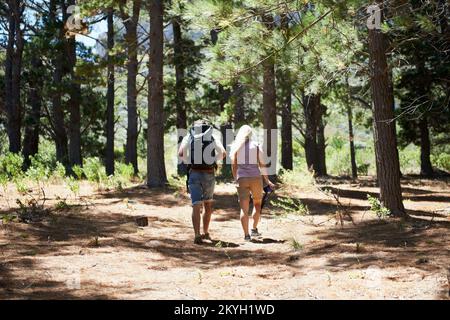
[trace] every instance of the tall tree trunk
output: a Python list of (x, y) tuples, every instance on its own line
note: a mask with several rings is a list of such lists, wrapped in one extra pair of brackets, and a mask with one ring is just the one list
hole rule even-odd
[[(281, 89), (281, 118), (282, 122), (281, 135), (281, 164), (284, 169), (289, 170), (293, 170), (293, 156), (292, 133), (292, 77), (289, 70), (283, 71), (279, 70), (277, 80)], [(287, 14), (282, 14), (281, 17), (280, 27), (286, 38), (284, 39), (290, 39), (290, 31), (289, 24), (290, 16)], [(287, 45), (287, 40), (286, 41), (285, 45)]]
[(432, 177), (434, 173), (431, 162), (430, 158), (431, 150), (431, 146), (429, 134), (428, 122), (427, 118), (427, 114), (424, 114), (419, 122), (421, 149), (420, 157), (421, 161), (421, 174), (428, 177)]
[(287, 71), (285, 74), (281, 74), (279, 78), (281, 83), (282, 100), (281, 103), (282, 110), (281, 111), (282, 124), (281, 133), (281, 164), (284, 169), (289, 170), (293, 170), (293, 156), (292, 133), (292, 86), (290, 74)]
[(19, 153), (21, 149), (21, 131), (22, 113), (20, 89), (21, 83), (22, 62), (24, 43), (24, 37), (21, 27), (24, 5), (22, 1), (18, 0), (8, 0), (8, 38), (6, 51), (5, 70), (5, 106), (7, 113), (8, 125), (9, 151), (15, 153)]
[[(223, 146), (228, 150), (226, 159), (223, 164), (221, 171), (222, 176), (227, 177), (231, 177), (231, 167), (229, 157), (229, 149), (227, 145), (231, 142), (227, 138), (227, 130), (232, 130), (231, 119), (226, 119), (228, 120), (220, 124), (220, 130), (222, 137), (222, 142)], [(233, 88), (233, 92), (227, 88), (225, 89), (219, 82), (218, 86), (219, 102), (219, 109), (222, 113), (225, 109), (225, 105), (230, 99), (231, 95), (236, 93), (236, 88)], [(215, 46), (218, 40), (219, 29), (214, 29), (210, 31), (211, 42)]]
[(305, 142), (304, 144), (305, 156), (308, 170), (313, 171), (316, 176), (319, 171), (317, 149), (317, 122), (318, 118), (317, 114), (319, 110), (320, 106), (320, 95), (305, 95), (303, 99), (303, 104), (305, 120)]
[[(278, 137), (276, 133), (277, 125), (276, 91), (275, 68), (274, 60), (270, 58), (263, 61), (263, 127), (266, 131), (264, 138), (263, 148), (270, 159), (269, 163), (273, 170), (271, 175), (275, 180), (276, 176), (277, 156)], [(272, 15), (268, 14), (263, 16), (263, 22), (268, 30), (273, 30), (274, 26), (274, 19)]]
[(326, 106), (321, 104), (320, 109), (318, 116), (317, 127), (317, 158), (318, 176), (327, 176), (326, 157), (326, 148), (325, 129), (325, 125), (323, 117), (326, 113)]
[(38, 153), (40, 126), (40, 122), (42, 103), (42, 86), (43, 80), (40, 73), (42, 66), (42, 61), (38, 55), (33, 55), (31, 58), (31, 66), (33, 70), (30, 78), (28, 98), (28, 103), (31, 109), (29, 114), (26, 118), (25, 134), (23, 144), (24, 170), (28, 169), (31, 163), (30, 158)]
[[(69, 166), (68, 141), (65, 124), (65, 117), (62, 102), (62, 90), (61, 85), (64, 71), (63, 66), (65, 55), (65, 50), (66, 42), (64, 36), (64, 29), (62, 24), (58, 30), (57, 39), (58, 42), (56, 56), (53, 62), (54, 66), (52, 89), (52, 112), (51, 116), (53, 125), (53, 136), (56, 148), (56, 155), (57, 161), (64, 165), (68, 170)], [(52, 0), (50, 3), (50, 18), (53, 24), (54, 25), (58, 25), (56, 16), (55, 16), (57, 8), (57, 0)], [(64, 1), (62, 1), (62, 8), (63, 12), (66, 12), (66, 7)]]
[(126, 164), (132, 164), (136, 175), (138, 172), (138, 159), (137, 151), (138, 129), (137, 98), (137, 87), (138, 61), (138, 35), (137, 30), (141, 6), (141, 0), (133, 0), (133, 15), (130, 17), (126, 15), (122, 17), (125, 22), (126, 34), (125, 36), (127, 48), (127, 55), (128, 59), (127, 64), (127, 107), (128, 117), (127, 136), (125, 158)]
[(238, 82), (233, 86), (234, 106), (234, 126), (236, 130), (242, 125), (244, 124), (246, 119), (245, 114), (245, 110), (244, 89), (244, 85)]
[(373, 100), (374, 134), (375, 150), (377, 169), (377, 176), (380, 189), (380, 199), (383, 205), (390, 210), (391, 214), (395, 216), (404, 216), (406, 215), (402, 200), (402, 196), (400, 180), (400, 168), (398, 154), (396, 134), (393, 108), (394, 102), (392, 81), (389, 76), (390, 72), (386, 56), (388, 45), (387, 39), (381, 30), (371, 29), (369, 33), (370, 72), (372, 96)]
[(151, 45), (150, 52), (149, 72), (150, 76), (149, 82), (148, 121), (148, 152), (147, 183), (149, 187), (163, 187), (167, 181), (164, 156), (164, 105), (163, 82), (163, 59), (164, 37), (164, 27), (163, 23), (164, 9), (163, 0), (151, 0), (150, 9), (150, 41)]
[(270, 59), (263, 63), (264, 70), (263, 81), (263, 127), (266, 131), (264, 138), (263, 148), (270, 159), (270, 164), (275, 170), (271, 176), (276, 176), (277, 148), (272, 146), (272, 141), (276, 147), (277, 143), (277, 138), (276, 131), (272, 131), (277, 128), (276, 98), (275, 77), (274, 63)]
[(348, 123), (349, 138), (350, 150), (351, 166), (352, 178), (355, 179), (358, 177), (356, 159), (356, 155), (354, 143), (353, 121), (353, 115), (351, 107), (348, 100), (346, 109), (347, 113)]
[[(178, 144), (180, 144), (183, 138), (183, 133), (187, 127), (187, 121), (186, 98), (185, 69), (185, 57), (183, 49), (183, 43), (181, 26), (179, 21), (182, 17), (174, 17), (172, 20), (174, 39), (174, 54), (175, 74), (176, 82), (175, 86), (176, 92), (176, 101), (177, 119), (176, 123), (178, 132)], [(183, 162), (177, 165), (177, 171), (178, 175), (185, 175), (187, 172), (187, 167)]]
[(115, 174), (114, 154), (115, 134), (115, 68), (114, 59), (112, 55), (112, 51), (114, 48), (114, 10), (112, 9), (108, 9), (107, 18), (107, 34), (108, 58), (107, 82), (108, 80), (107, 89), (107, 100), (106, 123), (106, 141), (105, 164), (106, 174), (109, 176)]
[[(76, 49), (76, 42), (75, 37), (69, 39), (67, 43), (68, 55), (70, 62), (70, 67), (71, 83), (69, 105), (70, 118), (69, 129), (69, 156), (70, 166), (72, 167), (76, 165), (82, 166), (81, 146), (81, 112), (80, 108), (81, 100), (81, 88), (78, 77), (75, 70), (77, 58)], [(74, 0), (69, 3), (74, 3)]]

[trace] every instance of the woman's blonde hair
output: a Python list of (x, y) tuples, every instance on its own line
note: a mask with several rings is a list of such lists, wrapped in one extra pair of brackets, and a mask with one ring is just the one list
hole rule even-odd
[(230, 157), (233, 160), (236, 155), (236, 154), (245, 143), (250, 140), (253, 136), (253, 131), (251, 127), (247, 125), (243, 125), (239, 130), (233, 143), (231, 144)]

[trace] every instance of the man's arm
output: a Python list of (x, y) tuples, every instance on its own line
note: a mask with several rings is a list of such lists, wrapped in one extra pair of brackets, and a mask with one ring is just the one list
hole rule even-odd
[(186, 149), (188, 141), (188, 136), (185, 136), (180, 144), (180, 146), (178, 151), (178, 155), (183, 161), (186, 155)]
[(216, 149), (217, 153), (216, 160), (217, 161), (224, 159), (226, 157), (226, 153), (227, 154), (225, 149), (221, 142), (219, 140), (215, 139)]

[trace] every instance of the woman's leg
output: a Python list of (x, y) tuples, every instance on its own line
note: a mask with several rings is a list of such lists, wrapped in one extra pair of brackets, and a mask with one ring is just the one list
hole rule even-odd
[(256, 178), (251, 180), (250, 188), (253, 198), (253, 206), (254, 206), (252, 215), (253, 219), (253, 229), (257, 229), (258, 224), (260, 220), (262, 206), (263, 188), (262, 179), (260, 178)]
[(253, 229), (257, 229), (258, 224), (260, 220), (261, 212), (262, 201), (260, 200), (255, 201), (254, 199), (254, 207), (252, 216), (253, 220)]
[(240, 208), (241, 206), (240, 214), (240, 218), (242, 226), (244, 233), (245, 237), (249, 235), (249, 218), (248, 214), (249, 208), (249, 198), (240, 198)]

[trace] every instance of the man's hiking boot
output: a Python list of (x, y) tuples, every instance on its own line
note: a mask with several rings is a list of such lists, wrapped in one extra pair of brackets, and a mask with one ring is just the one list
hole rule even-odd
[(212, 240), (209, 233), (206, 233), (201, 236), (202, 240), (210, 240), (211, 241)]
[(260, 234), (257, 228), (256, 229), (252, 229), (251, 232), (251, 236), (254, 237), (259, 237), (261, 236), (261, 232)]
[(251, 236), (250, 235), (246, 235), (244, 239), (246, 241), (250, 242), (251, 240)]
[(202, 236), (196, 236), (194, 240), (194, 244), (200, 245), (203, 244)]

